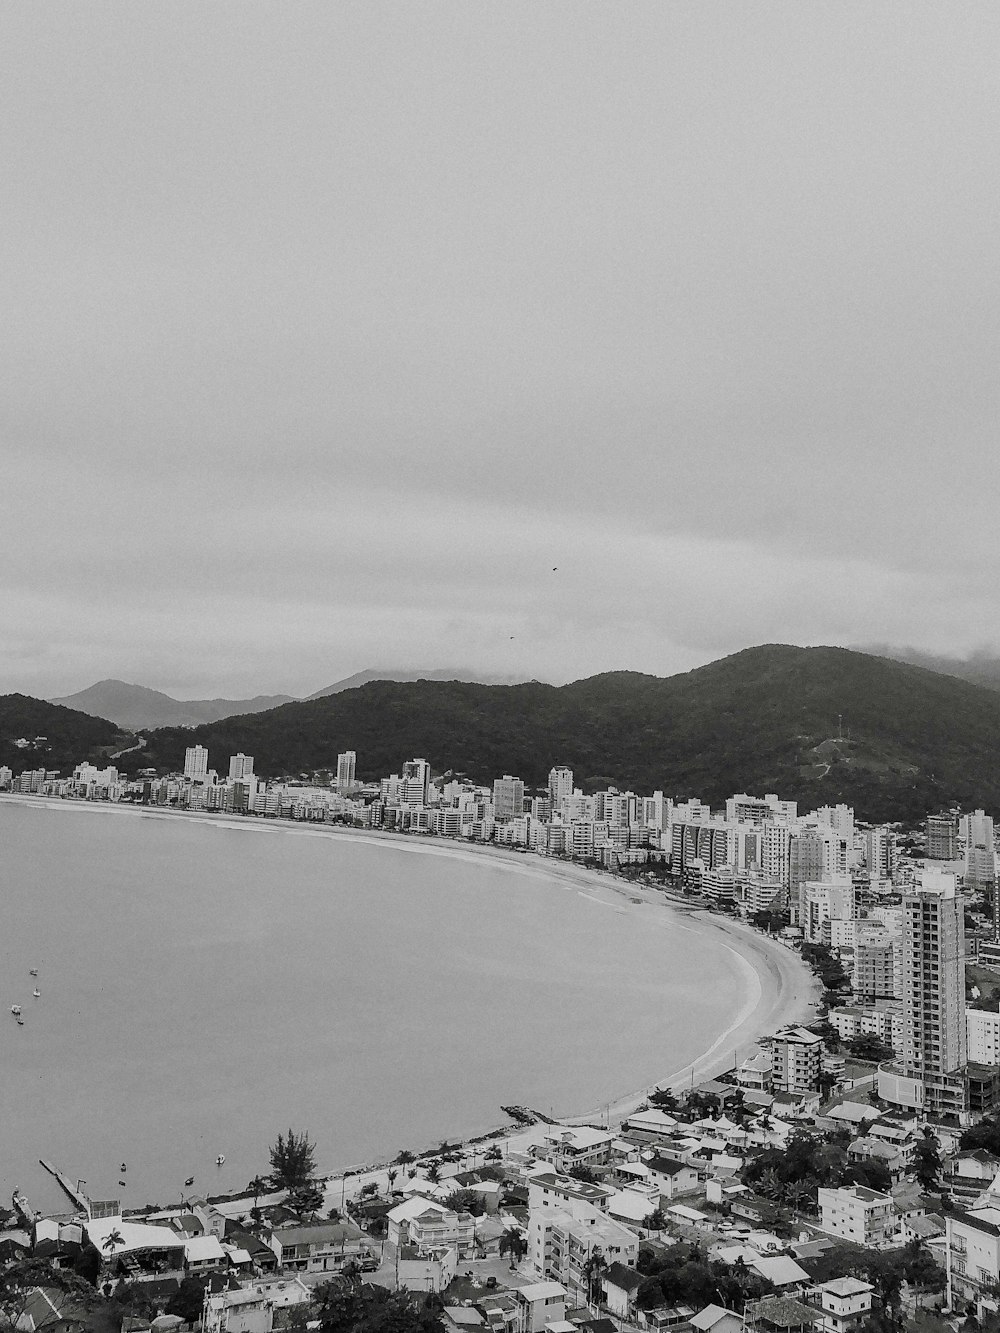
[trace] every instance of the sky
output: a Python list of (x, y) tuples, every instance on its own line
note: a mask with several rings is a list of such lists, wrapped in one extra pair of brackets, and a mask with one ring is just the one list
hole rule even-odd
[(998, 644), (997, 442), (1000, 407), (997, 4), (690, 2), (228, 2), (0, 3), (0, 369), (0, 692), (63, 695), (111, 675), (187, 697), (310, 692), (364, 667), (462, 667), (560, 682), (615, 668), (672, 675), (755, 643), (895, 643), (955, 654)]

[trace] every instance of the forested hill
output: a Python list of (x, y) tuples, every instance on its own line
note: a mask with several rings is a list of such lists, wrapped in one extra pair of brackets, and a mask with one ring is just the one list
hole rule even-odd
[[(17, 693), (0, 696), (0, 765), (10, 766), (15, 772), (42, 767), (58, 771), (65, 777), (82, 759), (99, 758), (120, 738), (120, 730), (113, 722)], [(25, 749), (14, 744), (19, 738), (34, 742), (36, 737), (46, 738)]]
[(370, 780), (395, 771), (408, 757), (425, 756), (437, 772), (453, 770), (485, 783), (506, 772), (540, 785), (552, 764), (568, 764), (584, 788), (606, 785), (721, 801), (735, 791), (776, 792), (809, 806), (842, 800), (853, 804), (861, 818), (913, 819), (947, 801), (1000, 811), (1000, 695), (928, 670), (844, 649), (766, 645), (741, 652), (688, 673), (665, 678), (632, 673), (609, 673), (559, 687), (535, 683), (499, 687), (457, 682), (374, 682), (333, 695), (200, 727), (153, 732), (140, 762), (178, 769), (186, 746), (197, 741), (209, 747), (212, 765), (223, 770), (232, 752), (253, 753), (257, 772), (271, 777), (334, 768), (338, 751), (355, 749), (359, 775)]

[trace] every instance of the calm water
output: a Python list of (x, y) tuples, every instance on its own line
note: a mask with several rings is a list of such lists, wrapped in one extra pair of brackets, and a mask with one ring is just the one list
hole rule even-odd
[[(462, 860), (257, 824), (245, 829), (111, 811), (7, 804), (0, 800), (0, 1190), (5, 1200), (17, 1184), (40, 1206), (62, 1206), (63, 1198), (36, 1160), (47, 1157), (97, 1197), (123, 1197), (127, 1206), (177, 1198), (186, 1175), (206, 1192), (240, 1187), (268, 1165), (267, 1145), (287, 1126), (310, 1130), (323, 1169), (373, 1160), (502, 1124), (501, 1103), (521, 1103), (572, 1115), (660, 1077), (703, 1052), (730, 1021), (745, 994), (733, 957), (716, 941), (673, 931), (665, 909), (627, 906), (605, 889), (590, 896), (541, 874), (535, 857), (512, 869), (484, 858)], [(29, 967), (38, 967), (41, 999), (32, 1000)], [(24, 1008), (23, 1028), (5, 1011), (16, 1001)]]

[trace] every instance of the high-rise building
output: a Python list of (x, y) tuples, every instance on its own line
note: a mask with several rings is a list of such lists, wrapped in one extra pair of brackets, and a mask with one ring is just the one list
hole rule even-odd
[(933, 867), (924, 868), (921, 885), (904, 893), (901, 948), (902, 1051), (900, 1064), (880, 1066), (878, 1077), (878, 1097), (895, 1105), (950, 1117), (960, 1117), (968, 1103), (966, 1076), (967, 1050), (966, 1042), (964, 909), (956, 890), (956, 877)]
[(205, 782), (207, 777), (209, 753), (206, 747), (196, 744), (195, 746), (187, 748), (185, 752), (184, 777), (194, 782)]
[(415, 758), (404, 763), (401, 773), (403, 789), (402, 799), (404, 804), (411, 807), (425, 806), (429, 803), (430, 787), (430, 765), (424, 758)]
[(965, 888), (973, 891), (992, 892), (996, 877), (993, 819), (979, 809), (963, 818), (965, 834), (965, 869), (964, 880)]
[(230, 758), (229, 777), (231, 781), (243, 781), (253, 776), (253, 756), (249, 756), (240, 752)]
[(871, 880), (883, 880), (889, 878), (892, 868), (893, 845), (891, 832), (886, 826), (877, 826), (864, 831), (865, 863)]
[(356, 778), (356, 752), (351, 751), (338, 754), (336, 787), (342, 792), (349, 790), (355, 786)]
[(548, 777), (548, 792), (552, 808), (555, 812), (559, 810), (564, 799), (570, 797), (573, 791), (573, 770), (564, 766), (554, 766), (550, 771)]
[(952, 861), (958, 859), (958, 821), (954, 815), (947, 813), (928, 816), (926, 821), (927, 857), (931, 859)]
[(494, 817), (497, 822), (504, 822), (520, 816), (523, 812), (524, 794), (524, 784), (522, 780), (506, 773), (502, 778), (494, 781), (493, 789)]

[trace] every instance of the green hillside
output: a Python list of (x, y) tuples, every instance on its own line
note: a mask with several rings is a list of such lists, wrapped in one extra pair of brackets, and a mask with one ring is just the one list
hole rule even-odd
[(259, 774), (274, 776), (334, 767), (338, 750), (356, 749), (359, 775), (369, 780), (397, 770), (406, 757), (424, 756), (437, 772), (450, 769), (484, 782), (507, 771), (541, 785), (552, 763), (568, 763), (583, 787), (605, 784), (720, 802), (733, 791), (776, 792), (809, 805), (846, 800), (866, 819), (908, 819), (950, 801), (1000, 811), (1000, 779), (994, 757), (1000, 750), (1000, 695), (928, 670), (847, 650), (768, 645), (741, 652), (686, 674), (663, 678), (633, 673), (609, 673), (558, 687), (535, 683), (507, 686), (435, 681), (369, 683), (355, 690), (199, 727), (152, 732), (140, 762), (178, 769), (186, 746), (197, 741), (209, 747), (212, 764), (222, 770), (232, 752), (253, 753)]
[[(42, 767), (58, 771), (64, 776), (83, 759), (100, 757), (102, 751), (114, 745), (122, 733), (114, 723), (72, 709), (20, 694), (0, 695), (0, 765), (10, 766), (15, 772)], [(19, 738), (34, 742), (36, 737), (45, 737), (44, 741), (25, 749), (14, 744)]]

